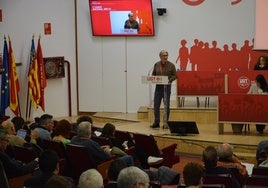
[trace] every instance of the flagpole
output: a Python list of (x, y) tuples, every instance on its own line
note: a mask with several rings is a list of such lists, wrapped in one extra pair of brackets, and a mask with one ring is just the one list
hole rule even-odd
[[(30, 114), (31, 108), (31, 99), (29, 102), (29, 74), (31, 63), (32, 62), (30, 62), (28, 70), (28, 76), (27, 74), (28, 80), (27, 84), (28, 83), (27, 95), (26, 110), (26, 123), (29, 123), (30, 121), (30, 116), (31, 112)], [(32, 41), (34, 38), (34, 33), (32, 36)], [(33, 54), (29, 55), (32, 56), (32, 55)], [(31, 56), (30, 59), (31, 61)]]

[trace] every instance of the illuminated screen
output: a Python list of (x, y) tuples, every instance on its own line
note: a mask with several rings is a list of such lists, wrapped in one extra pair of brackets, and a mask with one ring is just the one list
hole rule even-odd
[(152, 9), (152, 0), (89, 0), (89, 4), (90, 14), (91, 20), (92, 32), (94, 36), (154, 36), (153, 10)]

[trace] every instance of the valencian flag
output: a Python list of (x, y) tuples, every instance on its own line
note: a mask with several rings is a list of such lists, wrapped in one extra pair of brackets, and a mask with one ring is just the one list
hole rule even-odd
[(40, 98), (40, 87), (38, 71), (38, 66), (37, 61), (35, 55), (35, 50), (34, 37), (32, 38), (31, 49), (30, 62), (28, 78), (28, 84), (30, 97), (34, 108), (37, 109), (39, 104)]
[(9, 103), (10, 108), (17, 117), (19, 113), (19, 106), (18, 93), (20, 89), (18, 77), (16, 69), (16, 62), (14, 56), (14, 55), (10, 38), (9, 39), (9, 80), (10, 84), (9, 86), (10, 92), (9, 90), (10, 96), (10, 105)]
[(41, 37), (39, 36), (37, 49), (36, 53), (36, 57), (38, 65), (38, 71), (40, 87), (40, 99), (39, 106), (43, 109), (41, 110), (45, 111), (45, 104), (44, 93), (44, 89), (45, 89), (47, 85), (46, 82), (46, 78), (44, 62), (43, 58), (41, 45), (40, 40)]
[(6, 109), (9, 105), (9, 74), (8, 76), (9, 70), (8, 71), (9, 67), (8, 52), (8, 47), (6, 39), (6, 37), (4, 37), (4, 41), (3, 58), (2, 72), (1, 87), (1, 107), (0, 112), (3, 117), (5, 115), (5, 111)]

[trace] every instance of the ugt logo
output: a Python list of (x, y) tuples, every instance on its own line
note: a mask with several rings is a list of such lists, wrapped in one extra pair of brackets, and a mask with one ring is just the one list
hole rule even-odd
[(245, 89), (249, 87), (250, 85), (250, 79), (249, 78), (245, 76), (241, 76), (238, 80), (238, 85), (241, 89)]

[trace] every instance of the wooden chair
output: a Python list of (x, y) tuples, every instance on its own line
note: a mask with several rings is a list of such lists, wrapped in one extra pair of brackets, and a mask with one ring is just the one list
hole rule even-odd
[(268, 176), (268, 168), (267, 167), (263, 167), (255, 166), (254, 168), (253, 166), (252, 175), (257, 175)]
[(70, 144), (69, 143), (66, 147), (67, 162), (70, 164), (72, 171), (72, 177), (75, 181), (77, 183), (81, 173), (89, 169), (93, 168), (98, 170), (101, 174), (104, 180), (106, 180), (108, 177), (108, 173), (107, 175), (108, 168), (113, 159), (108, 160), (98, 165), (97, 165), (95, 161), (91, 155), (86, 147), (78, 145)]
[(251, 176), (247, 178), (245, 185), (246, 187), (253, 186), (262, 186), (267, 187), (268, 183), (268, 178), (267, 176), (255, 175), (251, 175)]
[(133, 135), (135, 142), (135, 147), (139, 147), (140, 148), (150, 156), (161, 157), (165, 160), (160, 164), (164, 166), (171, 167), (175, 164), (179, 162), (180, 160), (179, 156), (175, 154), (175, 150), (177, 146), (177, 144), (172, 144), (168, 146), (163, 148), (160, 150), (157, 145), (156, 141), (152, 135), (143, 134), (139, 133), (133, 133)]
[(208, 185), (212, 184), (216, 185), (214, 184), (220, 184), (224, 185), (225, 188), (232, 188), (232, 183), (231, 176), (232, 178), (231, 174), (206, 174), (203, 178), (203, 183)]

